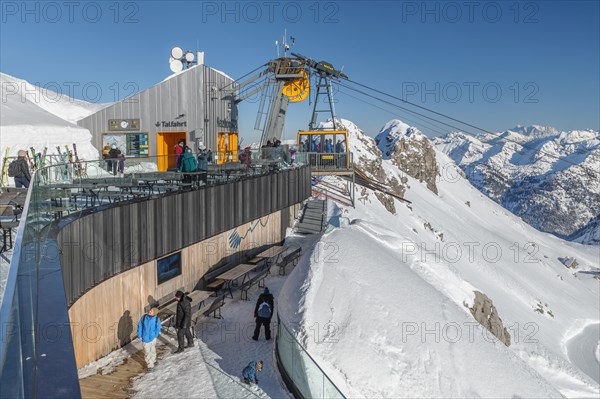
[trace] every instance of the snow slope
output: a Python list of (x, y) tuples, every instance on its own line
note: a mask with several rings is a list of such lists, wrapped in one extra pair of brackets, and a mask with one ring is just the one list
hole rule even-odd
[[(73, 124), (76, 118), (83, 117), (95, 111), (100, 105), (87, 103), (61, 95), (59, 101), (48, 101), (45, 95), (35, 96), (36, 87), (24, 81), (5, 74), (0, 74), (0, 95), (3, 99), (0, 105), (0, 152), (3, 159), (6, 147), (10, 147), (9, 157), (16, 157), (19, 150), (28, 150), (33, 146), (38, 152), (42, 152), (44, 147), (48, 147), (47, 155), (57, 154), (56, 146), (63, 148), (67, 144), (72, 150), (72, 144), (76, 143), (80, 160), (94, 160), (99, 159), (99, 152), (91, 143), (91, 133), (86, 129)], [(28, 90), (13, 91), (24, 86)], [(9, 184), (13, 184), (9, 177)]]
[[(410, 206), (395, 199), (395, 214), (391, 214), (371, 190), (356, 189), (356, 209), (332, 206), (329, 214), (350, 218), (350, 225), (327, 233), (302, 259), (282, 289), (279, 310), (287, 325), (296, 326), (295, 333), (336, 384), (348, 397), (558, 397), (599, 397), (600, 387), (595, 380), (572, 361), (572, 341), (588, 326), (600, 322), (600, 285), (592, 273), (600, 261), (600, 249), (564, 241), (534, 229), (483, 195), (468, 182), (453, 162), (441, 152), (436, 151), (441, 174), (436, 195), (426, 188), (425, 184), (409, 177), (405, 198), (411, 201)], [(473, 304), (475, 289), (491, 299), (511, 337), (511, 347), (506, 347), (475, 321), (467, 307)], [(567, 269), (557, 258), (574, 256), (581, 267), (577, 270)], [(389, 161), (383, 160), (382, 167), (388, 175), (403, 175)], [(581, 346), (580, 354), (595, 353), (598, 345)]]

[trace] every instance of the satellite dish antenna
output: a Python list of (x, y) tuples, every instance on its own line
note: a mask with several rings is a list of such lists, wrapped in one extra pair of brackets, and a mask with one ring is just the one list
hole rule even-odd
[(171, 62), (170, 63), (170, 67), (171, 71), (175, 73), (179, 72), (183, 70), (183, 63), (178, 59), (176, 59)]
[(171, 49), (171, 57), (177, 60), (179, 60), (183, 58), (184, 54), (183, 50), (179, 47), (176, 46)]
[(191, 52), (187, 52), (185, 55), (185, 59), (188, 63), (192, 63), (193, 62), (195, 57), (193, 53)]

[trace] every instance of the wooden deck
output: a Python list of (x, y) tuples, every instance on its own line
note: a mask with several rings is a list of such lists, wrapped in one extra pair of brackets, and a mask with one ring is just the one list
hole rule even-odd
[[(85, 399), (116, 398), (129, 398), (133, 396), (135, 392), (131, 390), (131, 379), (146, 372), (143, 349), (135, 353), (124, 361), (124, 363), (116, 367), (112, 373), (104, 375), (98, 374), (87, 377), (80, 380), (81, 397)], [(167, 345), (159, 345), (157, 347), (157, 359), (160, 360), (166, 351), (172, 349)]]

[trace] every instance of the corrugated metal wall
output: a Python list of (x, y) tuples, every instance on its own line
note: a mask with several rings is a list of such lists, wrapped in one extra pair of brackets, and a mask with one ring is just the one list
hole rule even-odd
[(60, 248), (62, 271), (68, 304), (72, 304), (79, 296), (97, 284), (119, 273), (167, 254), (206, 239), (235, 227), (280, 210), (284, 210), (281, 220), (282, 237), (289, 221), (289, 207), (306, 199), (311, 195), (310, 170), (307, 166), (296, 169), (188, 192), (173, 194), (141, 202), (127, 203), (81, 217), (68, 224), (59, 232), (57, 240)]
[[(92, 144), (98, 149), (102, 149), (102, 133), (121, 133), (108, 131), (109, 119), (140, 119), (140, 127), (139, 132), (149, 132), (150, 155), (157, 155), (157, 147), (156, 132), (188, 132), (188, 140), (205, 135), (205, 145), (209, 148), (216, 149), (216, 132), (221, 131), (230, 131), (237, 130), (237, 119), (231, 124), (231, 107), (235, 107), (227, 97), (223, 88), (232, 89), (232, 79), (204, 65), (193, 68), (99, 111), (79, 121), (78, 125), (87, 128), (92, 134)], [(187, 127), (157, 127), (156, 123), (163, 121), (186, 121)], [(177, 119), (182, 114), (186, 116)], [(233, 116), (237, 115), (234, 109)]]

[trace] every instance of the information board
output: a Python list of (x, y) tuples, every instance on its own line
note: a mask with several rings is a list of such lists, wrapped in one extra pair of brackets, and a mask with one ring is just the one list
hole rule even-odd
[(111, 148), (114, 144), (126, 157), (136, 158), (149, 156), (149, 148), (148, 135), (147, 131), (142, 133), (105, 133), (103, 136), (103, 147), (107, 149)]

